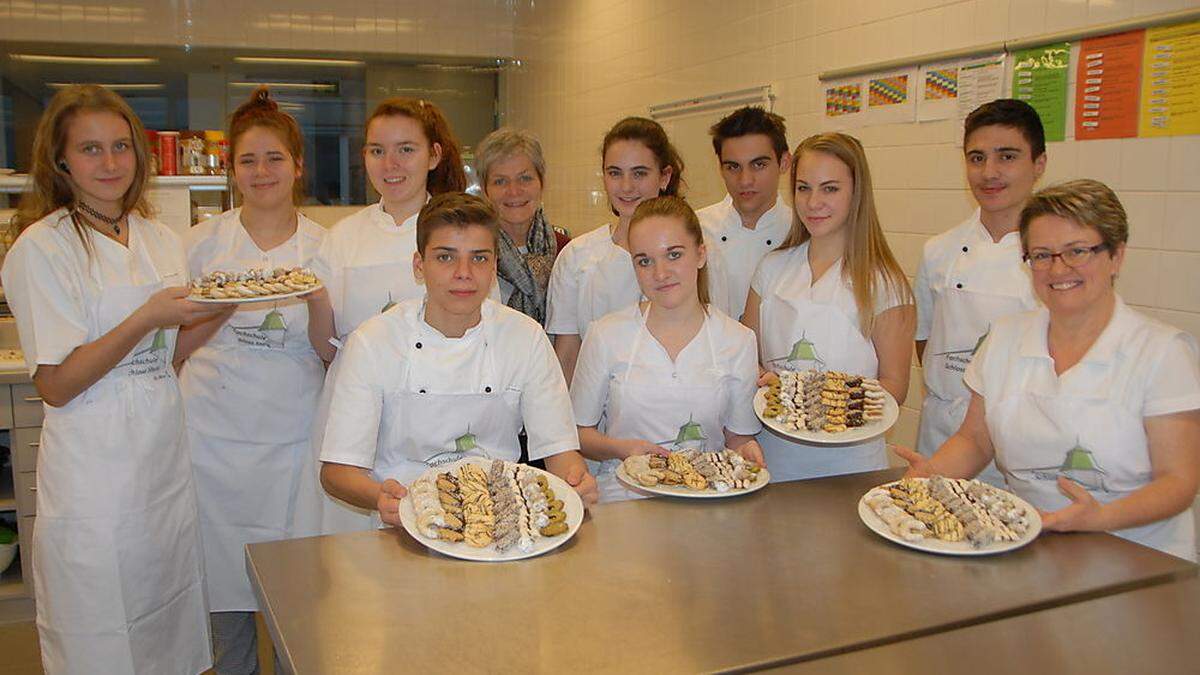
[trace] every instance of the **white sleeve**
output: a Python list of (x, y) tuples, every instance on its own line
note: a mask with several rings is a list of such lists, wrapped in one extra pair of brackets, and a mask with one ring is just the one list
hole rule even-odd
[(577, 430), (572, 415), (570, 400), (566, 382), (559, 363), (548, 338), (539, 328), (531, 331), (532, 348), (526, 357), (521, 398), (521, 412), (528, 439), (528, 456), (530, 460), (540, 459), (571, 450), (578, 450), (580, 446)]
[(753, 332), (747, 331), (737, 331), (742, 343), (732, 365), (732, 382), (724, 418), (724, 427), (732, 433), (743, 435), (755, 435), (762, 430), (762, 425), (753, 409), (753, 400), (757, 391), (758, 365), (757, 342)]
[(706, 270), (710, 304), (731, 317), (734, 313), (731, 306), (730, 287), (728, 273), (728, 265), (719, 247), (709, 244), (706, 248), (708, 255)]
[(547, 299), (546, 333), (553, 335), (579, 335), (578, 298), (579, 273), (576, 262), (575, 247), (569, 243), (557, 257), (553, 266), (548, 286)]
[(880, 273), (877, 278), (874, 313), (875, 317), (890, 309), (911, 303), (911, 301), (905, 301), (901, 293), (907, 282), (906, 278), (902, 276), (897, 279), (897, 286), (893, 287), (887, 283), (888, 276)]
[(575, 423), (580, 426), (595, 426), (600, 422), (607, 405), (611, 369), (610, 356), (606, 347), (606, 337), (609, 331), (603, 330), (602, 325), (594, 325), (583, 339), (570, 388), (571, 400), (574, 412)]
[[(8, 303), (15, 317), (21, 346), (31, 377), (35, 374), (38, 365), (59, 365), (76, 349), (88, 341), (88, 317), (82, 280), (75, 272), (75, 266), (48, 253), (37, 240), (18, 240), (3, 262), (2, 281)], [(73, 227), (68, 236), (76, 237)]]
[(763, 257), (758, 264), (752, 277), (750, 287), (761, 299), (767, 287), (773, 279), (774, 269), (776, 267), (775, 262), (784, 253), (778, 252), (778, 248), (777, 251), (772, 252)]
[(929, 248), (926, 246), (914, 285), (914, 293), (916, 301), (918, 317), (915, 340), (926, 341), (930, 338), (932, 329), (934, 302), (932, 290), (930, 286), (931, 262)]
[(381, 372), (374, 362), (372, 345), (369, 338), (361, 330), (351, 334), (343, 351), (339, 353), (325, 434), (320, 454), (320, 461), (355, 466), (370, 469), (374, 469), (377, 452), (377, 443), (383, 406), (383, 384), (376, 381), (376, 374)]
[(1163, 348), (1157, 351), (1161, 355), (1146, 385), (1147, 394), (1143, 409), (1143, 416), (1147, 417), (1200, 409), (1200, 359), (1195, 338), (1189, 334), (1180, 332)]

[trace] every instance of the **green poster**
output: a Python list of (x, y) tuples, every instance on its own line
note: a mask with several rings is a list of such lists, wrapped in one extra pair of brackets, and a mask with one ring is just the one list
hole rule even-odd
[(1014, 61), (1012, 87), (1012, 97), (1027, 102), (1038, 112), (1045, 130), (1046, 142), (1063, 141), (1066, 133), (1068, 80), (1070, 60), (1070, 42), (1064, 42), (1036, 48), (1018, 51), (1013, 54)]

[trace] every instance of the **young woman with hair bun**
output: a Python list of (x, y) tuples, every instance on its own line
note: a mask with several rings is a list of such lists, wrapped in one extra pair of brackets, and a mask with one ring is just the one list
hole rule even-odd
[[(295, 522), (295, 506), (318, 499), (315, 486), (301, 477), (309, 465), (309, 426), (323, 382), (324, 369), (308, 338), (308, 305), (302, 297), (275, 302), (240, 305), (237, 311), (183, 330), (175, 361), (184, 364), (180, 373), (198, 497), (216, 670), (221, 674), (257, 672), (255, 613), (259, 608), (244, 566), (245, 544), (309, 534), (309, 527)], [(216, 271), (309, 267), (325, 236), (325, 229), (298, 212), (296, 206), (303, 194), (304, 140), (296, 120), (280, 109), (265, 87), (260, 87), (232, 115), (229, 128), (232, 188), (240, 205), (190, 229), (187, 240), (189, 270), (193, 279)]]

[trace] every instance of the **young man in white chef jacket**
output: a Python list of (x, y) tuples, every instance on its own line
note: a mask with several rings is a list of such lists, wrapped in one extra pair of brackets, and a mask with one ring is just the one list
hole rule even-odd
[(399, 525), (399, 504), (408, 484), (428, 469), (472, 455), (515, 461), (520, 457), (519, 431), (527, 429), (529, 459), (545, 459), (546, 468), (573, 486), (587, 504), (595, 502), (598, 490), (581, 454), (567, 386), (551, 344), (539, 325), (527, 316), (487, 298), (496, 276), (497, 215), (485, 200), (465, 193), (444, 193), (431, 198), (417, 218), (417, 251), (413, 257), (414, 275), (425, 283), (425, 298), (408, 300), (364, 322), (350, 337), (340, 358), (343, 362), (331, 399), (329, 419), (321, 453), (323, 486), (332, 495), (362, 508), (377, 511), (383, 524)]
[(724, 200), (697, 211), (708, 245), (717, 247), (723, 255), (728, 285), (730, 316), (739, 320), (743, 312), (752, 277), (761, 259), (780, 245), (788, 233), (792, 219), (791, 207), (779, 196), (780, 177), (788, 170), (790, 159), (784, 119), (759, 107), (746, 106), (733, 112), (712, 126), (710, 133), (728, 194)]
[[(1003, 98), (977, 107), (965, 120), (963, 145), (967, 180), (979, 208), (964, 223), (926, 242), (915, 286), (918, 309), (916, 348), (923, 367), (926, 390), (919, 430), (918, 451), (929, 457), (959, 428), (971, 396), (963, 381), (964, 371), (992, 325), (999, 318), (1036, 307), (1028, 266), (1023, 264), (1018, 229), (1020, 215), (1047, 163), (1043, 125), (1036, 111), (1025, 102)], [(978, 478), (1002, 487), (1003, 479), (993, 463)]]

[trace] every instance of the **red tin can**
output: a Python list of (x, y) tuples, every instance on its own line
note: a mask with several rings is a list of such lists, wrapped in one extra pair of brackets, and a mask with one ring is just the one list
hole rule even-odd
[(159, 171), (160, 175), (171, 176), (178, 175), (178, 164), (179, 132), (173, 131), (159, 131), (158, 136), (159, 144), (158, 148), (159, 162)]

